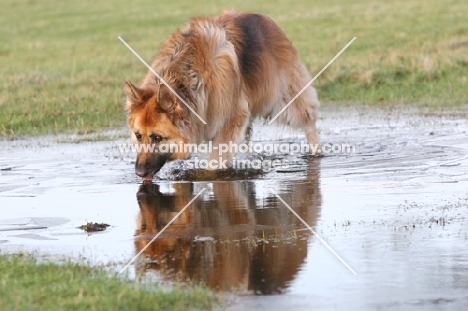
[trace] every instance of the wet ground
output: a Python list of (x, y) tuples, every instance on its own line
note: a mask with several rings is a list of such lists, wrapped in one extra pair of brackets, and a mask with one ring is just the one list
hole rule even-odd
[[(275, 158), (289, 160), (290, 167), (266, 173), (251, 170), (220, 172), (217, 176), (183, 168), (182, 162), (164, 168), (152, 185), (143, 185), (133, 174), (134, 154), (120, 154), (118, 144), (130, 142), (122, 138), (104, 142), (64, 142), (77, 137), (43, 138), (0, 142), (0, 251), (6, 253), (22, 251), (59, 258), (68, 257), (96, 264), (107, 264), (117, 272), (136, 254), (147, 246), (143, 253), (126, 272), (131, 276), (138, 274), (157, 284), (204, 284), (227, 295), (231, 310), (335, 309), (378, 310), (459, 310), (468, 308), (468, 120), (456, 117), (422, 116), (416, 112), (372, 110), (360, 112), (348, 108), (324, 111), (320, 126), (323, 143), (355, 143), (355, 153), (311, 157), (304, 154), (277, 154)], [(287, 130), (258, 127), (254, 131), (253, 141), (301, 142), (302, 134)], [(269, 190), (274, 191), (330, 245), (357, 274), (351, 273), (301, 221)], [(203, 189), (207, 189), (148, 247), (150, 240)], [(92, 233), (77, 228), (89, 222), (111, 224), (104, 231)]]

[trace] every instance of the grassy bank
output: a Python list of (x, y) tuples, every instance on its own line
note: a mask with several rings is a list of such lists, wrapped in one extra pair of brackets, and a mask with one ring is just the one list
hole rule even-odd
[(134, 284), (128, 283), (110, 277), (103, 271), (86, 266), (72, 263), (56, 264), (44, 262), (40, 263), (28, 256), (17, 255), (10, 257), (0, 255), (0, 310), (45, 310), (49, 311), (58, 310), (202, 310), (212, 309), (216, 302), (215, 296), (201, 289), (195, 289), (185, 290), (177, 289), (167, 292), (137, 288)]
[(323, 103), (364, 103), (380, 105), (399, 103), (432, 107), (443, 111), (447, 107), (458, 109), (468, 102), (468, 29), (466, 22), (468, 4), (465, 0), (429, 1), (411, 0), (379, 1), (359, 0), (355, 1), (333, 0), (322, 2), (273, 0), (260, 3), (251, 1), (167, 1), (162, 3), (146, 0), (131, 1), (84, 1), (71, 3), (57, 0), (7, 0), (2, 2), (2, 16), (0, 23), (0, 135), (11, 137), (26, 134), (58, 133), (63, 132), (88, 133), (100, 128), (125, 125), (123, 83), (127, 77), (138, 83), (147, 70), (116, 38), (120, 35), (149, 62), (161, 44), (176, 28), (184, 25), (190, 17), (201, 15), (213, 16), (229, 8), (265, 13), (273, 17), (285, 31), (297, 48), (312, 75), (316, 74), (354, 35), (358, 39), (315, 83)]

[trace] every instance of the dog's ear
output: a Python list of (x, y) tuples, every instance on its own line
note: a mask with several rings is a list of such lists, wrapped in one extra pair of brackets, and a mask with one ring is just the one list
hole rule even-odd
[(175, 111), (177, 101), (175, 96), (171, 90), (165, 85), (161, 83), (159, 91), (159, 98), (158, 102), (161, 109), (168, 113), (171, 113)]
[(188, 113), (187, 107), (178, 100), (174, 94), (168, 87), (163, 84), (161, 84), (159, 92), (159, 105), (160, 109), (169, 115), (172, 119), (174, 124), (178, 124), (185, 121)]
[(125, 83), (124, 89), (126, 93), (127, 99), (127, 110), (129, 111), (134, 107), (139, 104), (140, 104), (143, 98), (143, 90), (139, 88), (134, 85), (128, 80), (126, 80)]
[(128, 99), (129, 101), (136, 102), (140, 101), (142, 98), (143, 90), (140, 89), (134, 85), (128, 80), (127, 81), (126, 79), (124, 88)]

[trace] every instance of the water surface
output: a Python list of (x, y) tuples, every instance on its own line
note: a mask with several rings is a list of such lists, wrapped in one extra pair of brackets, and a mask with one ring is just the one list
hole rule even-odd
[[(182, 162), (164, 168), (152, 185), (142, 185), (133, 173), (133, 154), (120, 154), (117, 145), (129, 141), (122, 139), (105, 142), (57, 143), (54, 138), (33, 138), (25, 140), (0, 142), (0, 250), (6, 253), (24, 251), (54, 258), (70, 257), (96, 264), (107, 264), (117, 272), (136, 254), (148, 245), (143, 254), (127, 269), (130, 275), (140, 274), (152, 282), (167, 286), (174, 284), (203, 284), (228, 296), (229, 309), (240, 310), (294, 308), (298, 310), (323, 309), (374, 309), (391, 310), (412, 309), (429, 310), (462, 309), (468, 306), (468, 121), (457, 118), (425, 117), (410, 112), (392, 113), (374, 110), (364, 114), (350, 109), (324, 112), (320, 127), (323, 142), (356, 144), (356, 153), (311, 157), (304, 154), (276, 154), (275, 158), (288, 160), (291, 167), (266, 173), (250, 170), (209, 173), (185, 169)], [(257, 141), (294, 143), (303, 140), (302, 134), (286, 130), (257, 127), (253, 139)], [(358, 273), (355, 277), (270, 190), (276, 193)], [(107, 231), (89, 234), (77, 228), (88, 221), (109, 223)], [(201, 189), (206, 189), (151, 245), (147, 244)]]

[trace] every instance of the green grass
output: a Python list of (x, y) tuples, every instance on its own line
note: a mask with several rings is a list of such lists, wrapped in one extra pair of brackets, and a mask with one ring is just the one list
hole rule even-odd
[(116, 127), (125, 125), (123, 81), (128, 78), (137, 83), (141, 81), (147, 70), (116, 38), (120, 35), (149, 62), (156, 53), (161, 43), (178, 27), (183, 27), (190, 17), (201, 15), (215, 16), (225, 9), (231, 8), (268, 14), (278, 22), (298, 49), (311, 74), (315, 75), (352, 37), (358, 37), (355, 42), (315, 83), (323, 104), (370, 104), (374, 105), (409, 104), (421, 107), (432, 107), (439, 112), (448, 109), (466, 110), (468, 81), (468, 25), (466, 21), (467, 0), (426, 1), (421, 0), (365, 1), (330, 0), (322, 2), (274, 0), (270, 1), (174, 1), (156, 2), (148, 0), (129, 1), (89, 1), (71, 2), (55, 0), (3, 0), (0, 24), (0, 135), (10, 137), (28, 134), (61, 133), (89, 133), (102, 128)]
[(198, 288), (186, 290), (176, 289), (167, 292), (157, 289), (149, 290), (121, 280), (111, 277), (104, 271), (86, 266), (73, 263), (58, 264), (47, 262), (39, 262), (31, 257), (24, 255), (5, 256), (0, 254), (0, 310), (45, 310), (49, 311), (58, 310), (191, 310), (207, 310), (213, 308), (217, 303), (217, 297), (205, 290)]

